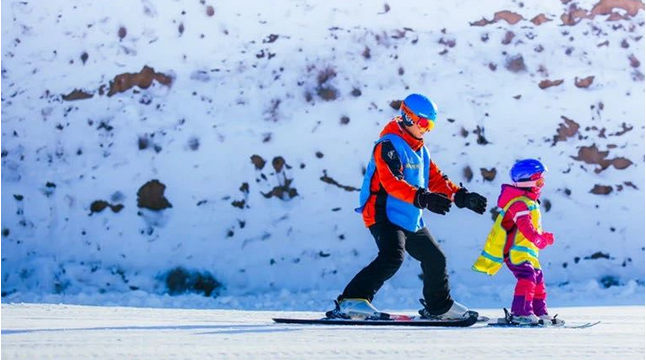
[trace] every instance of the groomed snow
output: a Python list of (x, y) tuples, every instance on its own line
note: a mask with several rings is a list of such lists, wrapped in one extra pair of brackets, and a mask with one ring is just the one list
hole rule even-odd
[[(153, 309), (149, 308), (97, 307), (62, 305), (2, 304), (2, 359), (85, 359), (174, 359), (326, 359), (522, 359), (644, 359), (644, 306), (610, 307), (573, 307), (552, 309), (571, 324), (600, 320), (602, 324), (586, 329), (510, 329), (488, 328), (481, 323), (467, 329), (346, 327), (334, 326), (327, 327), (272, 324), (271, 317), (318, 317), (320, 313), (306, 312)], [(483, 309), (481, 314), (497, 317), (501, 310)]]

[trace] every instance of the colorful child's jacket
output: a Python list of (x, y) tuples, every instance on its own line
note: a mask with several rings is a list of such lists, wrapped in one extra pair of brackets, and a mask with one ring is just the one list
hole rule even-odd
[(499, 197), (497, 205), (500, 211), (488, 236), (483, 250), (472, 267), (473, 270), (491, 275), (496, 274), (506, 258), (513, 264), (531, 263), (535, 269), (540, 269), (540, 264), (538, 260), (539, 250), (536, 244), (540, 243), (542, 234), (540, 205), (538, 201), (539, 193), (509, 185), (502, 185), (501, 193)]

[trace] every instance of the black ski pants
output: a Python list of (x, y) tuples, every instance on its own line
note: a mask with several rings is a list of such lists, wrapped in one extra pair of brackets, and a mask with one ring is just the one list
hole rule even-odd
[(339, 299), (350, 298), (363, 298), (372, 301), (376, 293), (382, 286), (385, 281), (389, 279), (398, 271), (404, 260), (406, 251), (414, 258), (420, 262), (423, 276), (423, 295), (430, 313), (435, 315), (445, 313), (453, 304), (449, 289), (446, 258), (439, 245), (426, 227), (414, 232), (407, 231), (387, 221), (381, 221), (368, 228), (375, 239), (379, 251), (377, 257), (357, 274), (346, 287)]

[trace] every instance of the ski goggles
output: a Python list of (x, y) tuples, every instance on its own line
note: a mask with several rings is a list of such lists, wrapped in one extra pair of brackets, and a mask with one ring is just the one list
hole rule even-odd
[(411, 111), (408, 107), (404, 105), (402, 109), (407, 120), (414, 124), (417, 124), (418, 127), (425, 132), (431, 131), (435, 125), (435, 120), (426, 117), (420, 116)]
[(525, 181), (516, 182), (513, 184), (517, 187), (521, 187), (525, 188), (536, 187), (541, 188), (544, 186), (545, 182), (545, 178), (544, 178), (542, 173), (539, 173), (532, 175), (529, 180)]

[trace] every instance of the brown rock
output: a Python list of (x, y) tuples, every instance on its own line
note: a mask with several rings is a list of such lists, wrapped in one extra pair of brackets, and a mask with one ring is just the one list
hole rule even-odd
[(354, 187), (346, 185), (342, 185), (332, 178), (328, 176), (326, 170), (323, 170), (323, 176), (319, 179), (324, 182), (338, 187), (346, 191), (352, 192), (353, 191), (358, 191), (361, 190)]
[(481, 174), (484, 180), (489, 181), (493, 181), (496, 175), (497, 171), (495, 168), (493, 168), (489, 170), (484, 168), (480, 168)]
[(579, 147), (578, 155), (572, 158), (576, 160), (582, 161), (588, 164), (595, 164), (599, 165), (604, 169), (610, 165), (608, 160), (606, 158), (610, 151), (600, 151), (596, 146), (596, 144), (586, 147), (585, 146)]
[(103, 200), (95, 200), (90, 206), (90, 211), (91, 211), (90, 215), (93, 213), (97, 213), (102, 211), (107, 207), (110, 205), (105, 201)]
[(617, 170), (622, 170), (628, 167), (633, 164), (629, 159), (622, 157), (618, 157), (620, 158), (615, 158), (610, 161), (613, 167), (614, 166)]
[(475, 22), (470, 23), (470, 26), (484, 26), (495, 23), (501, 20), (505, 21), (509, 24), (513, 25), (524, 19), (523, 16), (517, 13), (505, 10), (506, 11), (500, 11), (495, 13), (493, 19), (489, 21), (485, 18)]
[(206, 7), (206, 12), (207, 16), (211, 17), (212, 16), (214, 15), (214, 7), (210, 5)]
[(577, 77), (575, 77), (575, 86), (579, 88), (586, 88), (590, 86), (592, 84), (595, 77), (596, 76), (588, 76), (588, 77), (581, 79), (580, 79)]
[(626, 11), (626, 15), (632, 17), (636, 16), (640, 9), (642, 10), (644, 9), (644, 5), (641, 1), (637, 0), (600, 0), (592, 9), (589, 13), (593, 16), (600, 15), (608, 15), (612, 13), (614, 8), (618, 8), (622, 9)]
[(515, 73), (526, 71), (526, 65), (525, 67), (523, 56), (519, 54), (508, 58), (506, 61), (506, 65), (505, 65), (508, 70)]
[(563, 79), (555, 80), (554, 81), (546, 79), (547, 80), (543, 80), (539, 83), (539, 87), (542, 89), (545, 89), (553, 86), (557, 86), (561, 85), (564, 81)]
[(390, 107), (395, 110), (399, 110), (401, 106), (402, 100), (394, 100), (389, 103)]
[(591, 193), (599, 195), (606, 195), (611, 193), (613, 189), (611, 188), (613, 187), (609, 186), (595, 184), (594, 188), (590, 190), (590, 194)]
[(152, 85), (153, 80), (169, 87), (172, 82), (172, 78), (164, 74), (155, 72), (153, 68), (146, 66), (138, 73), (126, 73), (115, 76), (114, 80), (110, 82), (110, 89), (107, 95), (111, 96), (117, 93), (124, 92), (137, 85), (139, 88), (146, 89)]
[(576, 4), (571, 4), (568, 9), (565, 13), (561, 15), (561, 19), (564, 25), (572, 26), (576, 24), (583, 18), (588, 17), (588, 11), (578, 8)]
[(469, 165), (463, 168), (463, 175), (467, 182), (470, 182), (473, 178), (473, 172)]
[(509, 45), (515, 36), (515, 34), (511, 31), (507, 31), (504, 38), (503, 39), (501, 43), (505, 45)]
[(298, 196), (298, 191), (294, 188), (289, 187), (294, 179), (289, 179), (285, 177), (284, 180), (284, 184), (274, 187), (270, 192), (266, 193), (260, 193), (266, 198), (276, 197), (286, 201)]
[(145, 184), (139, 189), (137, 193), (138, 199), (137, 198), (138, 207), (142, 208), (146, 208), (152, 210), (157, 211), (172, 207), (172, 204), (164, 197), (164, 193), (166, 186), (162, 183), (155, 179), (150, 181)]
[(553, 21), (551, 19), (547, 18), (545, 14), (541, 13), (530, 20), (534, 25), (539, 26), (544, 23), (549, 21)]
[(285, 165), (285, 161), (283, 157), (281, 156), (276, 156), (278, 157), (274, 157), (272, 161), (272, 165), (275, 170), (277, 173), (281, 172), (281, 171)]
[(630, 66), (634, 68), (638, 68), (640, 65), (640, 61), (633, 55), (635, 54), (631, 54), (629, 57), (630, 62)]
[(559, 128), (557, 130), (557, 135), (554, 135), (552, 147), (559, 141), (565, 141), (569, 138), (575, 136), (580, 126), (578, 123), (564, 116), (560, 116), (564, 121), (564, 123), (559, 124)]
[(91, 98), (93, 97), (93, 94), (87, 93), (81, 90), (75, 89), (70, 93), (66, 95), (63, 95), (62, 98), (63, 100), (68, 101), (81, 100)]
[(266, 162), (263, 158), (258, 155), (255, 154), (251, 156), (251, 161), (254, 165), (257, 170), (262, 170), (264, 167), (266, 163)]

